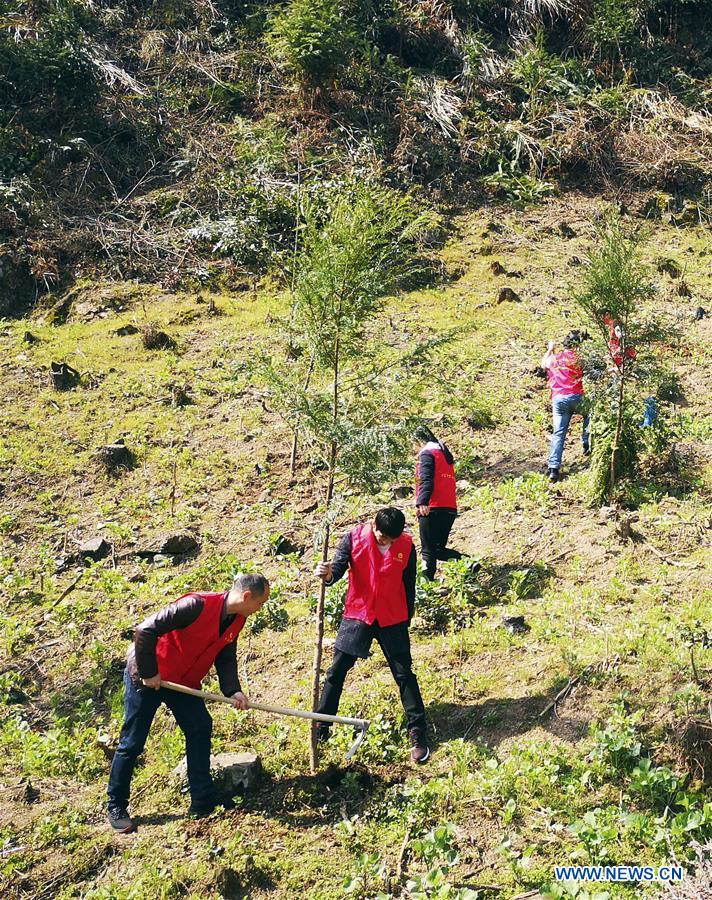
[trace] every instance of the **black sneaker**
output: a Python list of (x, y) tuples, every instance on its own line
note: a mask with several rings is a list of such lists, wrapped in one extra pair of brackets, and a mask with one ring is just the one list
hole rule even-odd
[(412, 747), (411, 752), (411, 757), (412, 761), (421, 764), (427, 761), (430, 755), (430, 750), (427, 744), (426, 737), (426, 731), (422, 728), (411, 728), (409, 732)]
[(236, 804), (233, 798), (229, 796), (218, 797), (213, 803), (197, 804), (191, 803), (188, 810), (189, 814), (197, 818), (203, 818), (210, 815), (219, 807), (229, 810), (234, 809)]
[(329, 740), (331, 728), (328, 724), (319, 723), (315, 725), (316, 739), (318, 744), (324, 744)]
[(113, 807), (108, 809), (108, 820), (110, 825), (116, 832), (124, 834), (135, 832), (137, 827), (130, 817), (126, 809), (122, 808)]
[(553, 483), (560, 481), (560, 470), (557, 468), (548, 468), (548, 480)]
[(482, 568), (482, 563), (478, 560), (474, 560), (469, 563), (467, 570), (468, 574), (473, 575), (473, 576), (478, 574)]

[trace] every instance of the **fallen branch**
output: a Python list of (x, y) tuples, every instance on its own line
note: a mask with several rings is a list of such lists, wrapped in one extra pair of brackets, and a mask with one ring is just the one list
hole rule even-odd
[(84, 576), (84, 571), (82, 571), (77, 577), (62, 593), (51, 605), (49, 609), (53, 609), (55, 607), (71, 593), (76, 587)]
[(701, 567), (696, 564), (687, 564), (676, 561), (646, 541), (644, 545), (660, 558), (670, 565), (682, 568), (691, 569), (698, 569)]
[(557, 703), (566, 698), (574, 687), (580, 682), (582, 678), (594, 668), (593, 665), (589, 665), (578, 675), (569, 679), (568, 683), (542, 711), (539, 715), (539, 718), (543, 718), (551, 711), (556, 709)]
[(405, 856), (410, 838), (411, 832), (411, 828), (409, 824), (406, 828), (404, 837), (399, 854), (396, 867), (396, 881), (400, 882), (403, 872), (403, 867)]

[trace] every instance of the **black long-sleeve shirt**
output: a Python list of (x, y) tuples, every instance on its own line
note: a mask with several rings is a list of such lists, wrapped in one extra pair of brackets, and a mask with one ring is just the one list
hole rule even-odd
[[(159, 673), (156, 655), (156, 645), (160, 636), (174, 630), (186, 628), (195, 621), (203, 610), (204, 602), (202, 598), (196, 595), (190, 595), (163, 608), (146, 619), (135, 629), (133, 644), (129, 647), (127, 658), (127, 666), (130, 676), (136, 685), (143, 678), (150, 678)], [(214, 660), (221, 691), (226, 696), (230, 696), (241, 690), (237, 672), (236, 641), (232, 641), (223, 648)], [(219, 629), (221, 635), (233, 622), (236, 616), (226, 614), (227, 591), (224, 597)]]
[[(352, 533), (347, 531), (338, 544), (331, 563), (332, 576), (331, 580), (326, 582), (327, 586), (333, 584), (342, 577), (351, 563), (352, 547)], [(402, 576), (405, 590), (408, 612), (408, 619), (412, 618), (414, 613), (417, 560), (415, 546), (413, 546), (406, 566)]]

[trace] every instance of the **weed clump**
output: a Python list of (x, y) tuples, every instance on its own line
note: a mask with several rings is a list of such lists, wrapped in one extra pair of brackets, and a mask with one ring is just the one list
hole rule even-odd
[(141, 329), (141, 338), (144, 348), (150, 350), (156, 350), (175, 349), (176, 343), (174, 339), (160, 328), (156, 323), (149, 323)]

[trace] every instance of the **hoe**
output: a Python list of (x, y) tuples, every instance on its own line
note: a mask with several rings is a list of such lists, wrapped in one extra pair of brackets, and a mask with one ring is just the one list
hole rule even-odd
[[(368, 720), (344, 717), (263, 704), (250, 701), (249, 708), (258, 710), (282, 716), (289, 716), (317, 721), (350, 725), (359, 730), (356, 737), (345, 757), (347, 761), (353, 757), (363, 741), (370, 723)], [(195, 689), (176, 683), (168, 681), (162, 681), (160, 686), (176, 691), (198, 697), (208, 701), (231, 703), (230, 698), (218, 694)]]

